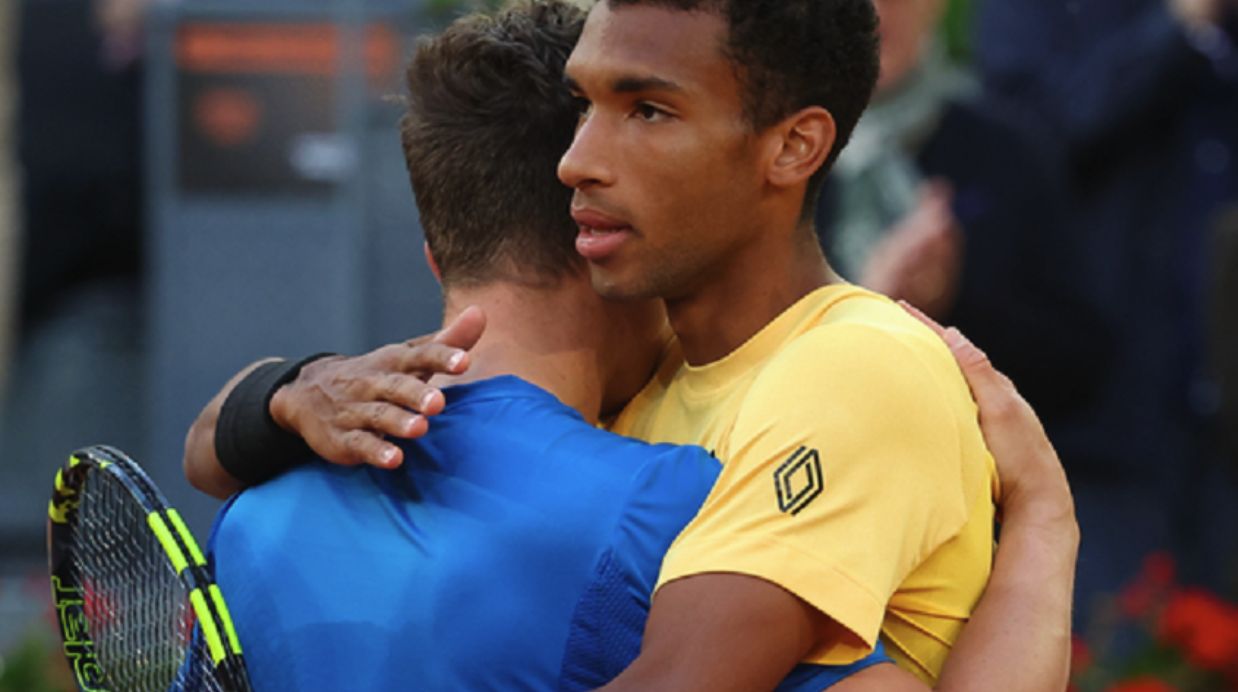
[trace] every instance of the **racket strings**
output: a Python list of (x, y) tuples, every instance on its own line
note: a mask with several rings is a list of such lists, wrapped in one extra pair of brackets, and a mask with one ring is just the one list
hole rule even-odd
[[(116, 690), (169, 690), (178, 679), (212, 679), (209, 674), (210, 660), (202, 651), (195, 652), (194, 617), (187, 592), (154, 534), (148, 528), (146, 511), (126, 498), (128, 491), (121, 482), (108, 474), (92, 473), (85, 482), (94, 486), (82, 494), (74, 537), (74, 565), (83, 588), (84, 609), (88, 618), (96, 656), (107, 676), (109, 687)], [(201, 666), (201, 671), (184, 669)]]

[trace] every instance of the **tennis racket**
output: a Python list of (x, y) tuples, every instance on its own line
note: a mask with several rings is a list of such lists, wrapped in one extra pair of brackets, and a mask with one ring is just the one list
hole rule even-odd
[(49, 510), (49, 564), (52, 594), (67, 660), (82, 691), (108, 690), (112, 692), (187, 690), (242, 692), (251, 690), (239, 642), (222, 595), (201, 551), (180, 516), (136, 462), (112, 447), (94, 446), (74, 452), (57, 474)]

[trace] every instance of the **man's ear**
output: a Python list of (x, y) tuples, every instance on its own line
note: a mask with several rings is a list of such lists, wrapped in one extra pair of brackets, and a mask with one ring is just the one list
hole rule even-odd
[(427, 242), (423, 242), (423, 253), (427, 264), (430, 270), (439, 284), (442, 285), (442, 278), (440, 269)]
[(837, 136), (836, 124), (829, 111), (819, 106), (813, 106), (800, 110), (774, 127), (778, 137), (774, 143), (777, 148), (768, 170), (769, 182), (778, 187), (791, 187), (805, 183), (824, 165), (832, 150)]

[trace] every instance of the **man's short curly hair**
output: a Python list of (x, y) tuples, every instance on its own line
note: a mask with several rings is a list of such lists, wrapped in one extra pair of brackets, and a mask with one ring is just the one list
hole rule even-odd
[(810, 186), (811, 196), (847, 141), (873, 93), (879, 70), (877, 15), (871, 0), (606, 0), (611, 8), (629, 5), (648, 5), (680, 10), (716, 13), (725, 19), (730, 30), (723, 50), (735, 68), (743, 90), (744, 115), (755, 130), (763, 130), (802, 108), (815, 105), (829, 110), (836, 123), (837, 139), (828, 159)]
[(502, 278), (545, 282), (580, 269), (583, 262), (573, 248), (577, 229), (569, 215), (571, 192), (555, 177), (558, 161), (571, 144), (578, 111), (564, 83), (563, 69), (583, 27), (584, 11), (562, 0), (530, 0), (514, 3), (496, 15), (472, 15), (459, 19), (439, 35), (421, 41), (407, 70), (408, 104), (400, 125), (404, 154), (426, 237), (447, 285), (480, 284)]

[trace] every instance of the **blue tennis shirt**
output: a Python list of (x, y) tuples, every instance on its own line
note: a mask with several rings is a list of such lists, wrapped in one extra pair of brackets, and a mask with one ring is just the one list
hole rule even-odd
[[(720, 465), (701, 448), (647, 444), (599, 430), (547, 392), (513, 376), (445, 389), (449, 405), (422, 440), (404, 443), (405, 464), (395, 471), (312, 463), (235, 496), (219, 513), (211, 538), (214, 566), (241, 641), (255, 689), (562, 690), (592, 689), (611, 680), (636, 657), (663, 554), (705, 499)], [(820, 690), (856, 670), (886, 659), (883, 652), (843, 669), (801, 665), (779, 690)]]

